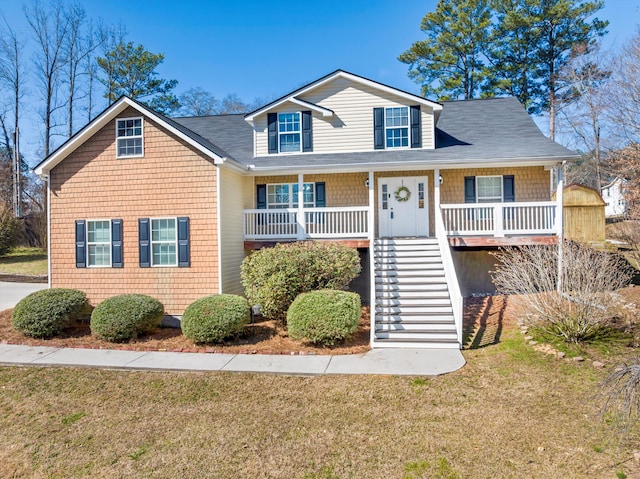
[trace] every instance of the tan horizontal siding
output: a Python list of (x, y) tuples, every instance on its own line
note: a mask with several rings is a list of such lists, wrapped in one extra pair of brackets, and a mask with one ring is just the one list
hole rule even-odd
[[(302, 99), (334, 111), (334, 117), (324, 118), (318, 113), (313, 112), (313, 152), (318, 153), (325, 153), (355, 151), (369, 151), (374, 149), (373, 140), (373, 107), (409, 106), (416, 103), (342, 78), (337, 79), (300, 97)], [(422, 134), (423, 148), (434, 148), (434, 115), (424, 104), (421, 108)], [(256, 122), (256, 155), (261, 156), (268, 154), (267, 133), (267, 114), (258, 118)], [(299, 111), (303, 108), (297, 105), (284, 103), (278, 112)]]
[(242, 211), (244, 207), (250, 208), (250, 205), (245, 206), (247, 191), (251, 189), (253, 184), (251, 178), (247, 178), (223, 168), (220, 170), (221, 176), (221, 203), (220, 214), (222, 227), (221, 232), (221, 263), (222, 293), (244, 295), (244, 289), (241, 282), (240, 267), (245, 255), (243, 236), (243, 215)]

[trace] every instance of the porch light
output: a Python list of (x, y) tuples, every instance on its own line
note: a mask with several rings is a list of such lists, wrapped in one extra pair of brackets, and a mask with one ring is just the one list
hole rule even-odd
[(440, 174), (439, 177), (439, 183), (442, 184), (443, 184), (444, 181), (442, 176)]
[(366, 181), (364, 183), (366, 188), (367, 187), (368, 189), (369, 185), (369, 180), (368, 178), (364, 180)]

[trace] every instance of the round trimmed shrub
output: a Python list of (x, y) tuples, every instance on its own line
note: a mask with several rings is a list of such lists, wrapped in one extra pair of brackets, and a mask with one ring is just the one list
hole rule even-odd
[(90, 325), (92, 334), (100, 339), (112, 342), (121, 342), (126, 341), (148, 332), (159, 326), (164, 314), (164, 307), (157, 299), (143, 294), (124, 294), (106, 299), (97, 306), (92, 313)]
[(247, 300), (240, 296), (229, 294), (219, 294), (198, 299), (187, 307), (182, 317), (181, 328), (184, 336), (196, 343), (211, 343), (220, 342), (229, 337), (240, 332), (250, 320), (250, 309)]
[(54, 288), (35, 292), (22, 299), (14, 308), (11, 319), (12, 324), (15, 329), (28, 336), (36, 338), (49, 338), (58, 334), (70, 326), (76, 320), (89, 313), (90, 309), (85, 293), (74, 289)]
[(303, 340), (313, 343), (325, 345), (333, 345), (343, 340), (357, 329), (361, 314), (361, 306), (359, 294), (334, 290), (321, 290), (301, 294), (294, 300), (287, 312), (287, 325), (289, 336), (294, 339)]
[(349, 284), (361, 271), (360, 258), (356, 249), (338, 243), (318, 241), (303, 241), (292, 243), (281, 243), (271, 248), (265, 248), (255, 251), (242, 261), (241, 276), (246, 296), (253, 305), (258, 303), (262, 315), (267, 318), (285, 321), (288, 308), (299, 294), (312, 291), (325, 289), (346, 290)]

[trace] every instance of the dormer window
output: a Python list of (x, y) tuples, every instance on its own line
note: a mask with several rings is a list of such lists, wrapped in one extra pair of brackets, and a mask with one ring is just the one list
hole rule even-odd
[(386, 148), (401, 148), (409, 146), (409, 126), (408, 107), (393, 107), (385, 109), (385, 130)]
[(136, 157), (143, 156), (143, 118), (126, 118), (116, 120), (116, 143), (117, 158)]
[(300, 112), (296, 112), (292, 113), (278, 113), (279, 152), (297, 152), (301, 151), (301, 123)]
[(387, 149), (414, 148), (422, 148), (421, 115), (420, 105), (409, 106), (381, 107), (373, 109), (373, 131), (374, 149), (378, 150)]
[(309, 152), (313, 151), (312, 138), (312, 116), (311, 111), (301, 111), (297, 112), (277, 113), (268, 113), (268, 154), (287, 153)]

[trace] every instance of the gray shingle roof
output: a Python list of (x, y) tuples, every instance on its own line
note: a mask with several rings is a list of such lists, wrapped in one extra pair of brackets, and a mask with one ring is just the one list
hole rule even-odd
[(505, 161), (531, 161), (555, 158), (559, 160), (579, 158), (575, 153), (545, 137), (517, 100), (513, 98), (498, 98), (492, 99), (443, 102), (443, 109), (436, 130), (436, 149), (381, 150), (364, 152), (314, 154), (274, 155), (253, 157), (253, 134), (251, 126), (245, 121), (243, 115), (227, 115), (204, 117), (176, 118), (174, 120), (225, 152), (226, 156), (247, 168), (252, 164), (257, 170), (279, 169), (348, 167), (355, 168), (376, 165), (384, 166), (407, 165), (427, 168), (431, 165), (466, 164), (470, 166), (481, 163), (497, 163)]

